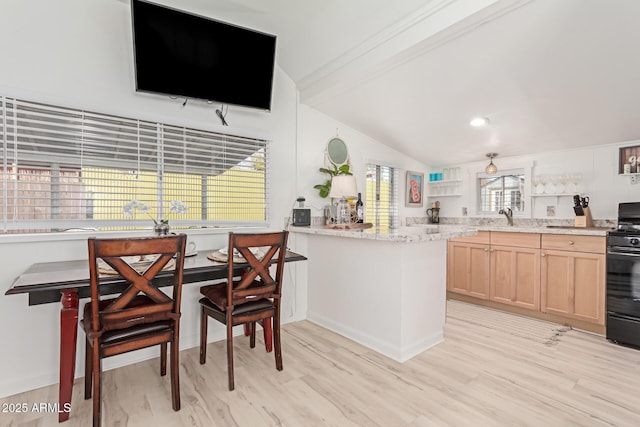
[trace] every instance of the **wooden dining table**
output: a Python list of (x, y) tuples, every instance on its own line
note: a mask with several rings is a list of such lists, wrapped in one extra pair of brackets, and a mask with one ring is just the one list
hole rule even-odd
[[(75, 372), (79, 298), (90, 298), (89, 268), (87, 259), (69, 261), (41, 263), (35, 263), (15, 279), (4, 295), (28, 294), (28, 305), (35, 305), (60, 302), (60, 347), (59, 386), (59, 423), (68, 420), (70, 414), (72, 391)], [(213, 251), (199, 251), (195, 256), (186, 257), (184, 263), (183, 284), (196, 283), (227, 278), (227, 263), (212, 260), (208, 258)], [(111, 276), (101, 282), (101, 291), (104, 295), (121, 293), (128, 287), (127, 283), (121, 276)], [(173, 272), (167, 271), (159, 274), (154, 282), (159, 287), (170, 286)], [(307, 260), (305, 256), (288, 250), (284, 262), (289, 262)], [(234, 264), (234, 275), (240, 276), (244, 270), (243, 264)]]

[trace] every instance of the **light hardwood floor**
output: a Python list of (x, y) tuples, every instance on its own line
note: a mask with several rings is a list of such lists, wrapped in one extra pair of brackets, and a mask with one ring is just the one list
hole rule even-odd
[[(640, 426), (640, 351), (608, 343), (603, 337), (540, 321), (450, 300), (443, 343), (403, 364), (395, 362), (349, 340), (306, 321), (283, 325), (284, 372), (276, 372), (273, 355), (265, 353), (261, 340), (252, 351), (246, 338), (235, 340), (235, 391), (228, 392), (224, 341), (209, 344), (207, 365), (198, 364), (198, 348), (181, 352), (181, 386), (182, 408), (178, 413), (171, 410), (169, 377), (159, 377), (157, 359), (104, 372), (103, 426), (505, 426)], [(57, 414), (0, 414), (0, 426), (57, 426)], [(83, 400), (83, 381), (76, 381), (69, 426), (90, 426), (91, 402)], [(56, 402), (57, 388), (52, 386), (0, 400), (2, 404), (9, 402)]]

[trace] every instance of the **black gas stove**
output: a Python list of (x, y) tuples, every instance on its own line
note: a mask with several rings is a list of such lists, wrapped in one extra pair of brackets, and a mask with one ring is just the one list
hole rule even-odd
[(618, 211), (618, 228), (607, 233), (607, 257), (606, 302), (607, 306), (606, 335), (608, 340), (640, 348), (640, 203), (620, 203)]

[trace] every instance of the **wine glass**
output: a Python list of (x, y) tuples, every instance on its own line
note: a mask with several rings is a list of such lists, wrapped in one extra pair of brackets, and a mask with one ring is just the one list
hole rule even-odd
[(555, 188), (556, 193), (560, 194), (564, 194), (566, 190), (565, 191), (566, 187), (565, 185), (567, 180), (566, 178), (566, 174), (560, 174), (556, 176), (556, 190)]
[(532, 186), (533, 184), (532, 191), (535, 194), (539, 193), (538, 192), (538, 187), (540, 183), (540, 177), (537, 175), (532, 178)]

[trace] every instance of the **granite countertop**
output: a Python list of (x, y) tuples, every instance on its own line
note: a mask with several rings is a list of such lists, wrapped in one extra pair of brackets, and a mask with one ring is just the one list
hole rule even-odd
[(407, 220), (407, 225), (388, 231), (378, 231), (374, 228), (355, 230), (339, 230), (326, 228), (320, 225), (316, 225), (308, 227), (288, 227), (290, 232), (326, 236), (343, 237), (355, 239), (379, 240), (393, 242), (417, 243), (451, 239), (456, 237), (473, 236), (479, 231), (488, 231), (518, 233), (565, 234), (588, 236), (606, 236), (607, 232), (615, 228), (612, 224), (608, 223), (597, 224), (593, 227), (578, 227), (568, 224), (551, 224), (537, 223), (509, 225), (498, 225), (494, 223), (482, 224), (430, 224), (419, 221)]
[(462, 225), (429, 225), (426, 224), (418, 226), (405, 226), (395, 229), (387, 231), (377, 231), (375, 228), (355, 230), (328, 229), (321, 226), (301, 227), (296, 227), (292, 226), (288, 228), (290, 232), (294, 232), (308, 234), (373, 240), (394, 242), (415, 243), (443, 240), (458, 237), (469, 236), (477, 234), (476, 228)]
[[(441, 221), (440, 225), (464, 225), (470, 228), (474, 228), (479, 231), (513, 232), (524, 233), (559, 234), (582, 235), (606, 236), (607, 232), (617, 227), (617, 220), (594, 220), (594, 227), (575, 227), (573, 221), (569, 220), (556, 220), (552, 221), (535, 219), (514, 219), (514, 226), (507, 225), (504, 218), (495, 219), (491, 218), (469, 218), (465, 220), (466, 225), (458, 218), (452, 218)], [(434, 224), (428, 224), (427, 219), (422, 217), (418, 217), (412, 218), (406, 218), (407, 226), (416, 227), (432, 226)]]

